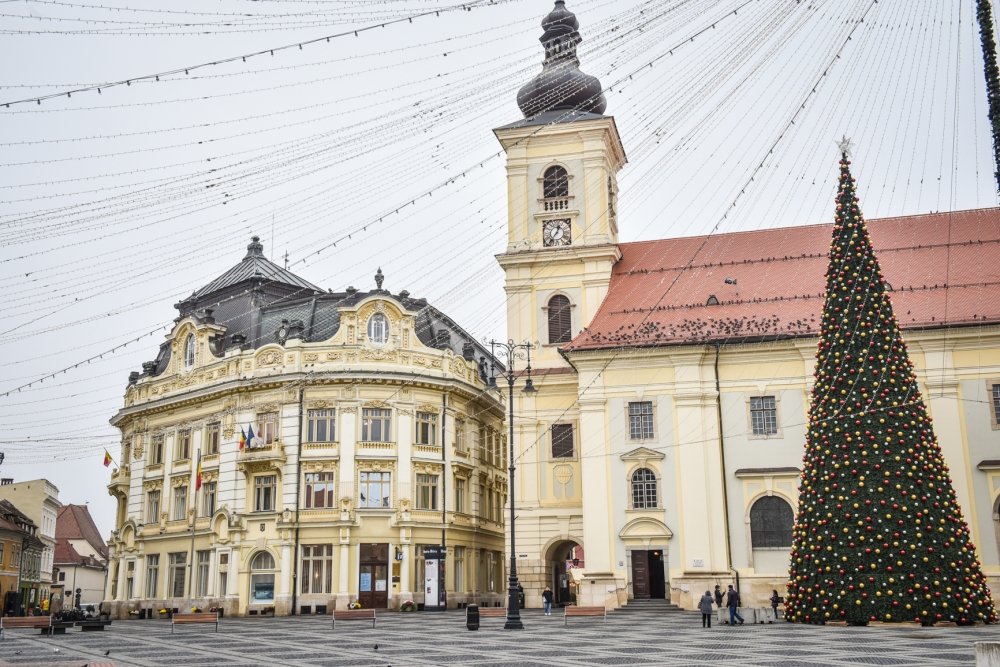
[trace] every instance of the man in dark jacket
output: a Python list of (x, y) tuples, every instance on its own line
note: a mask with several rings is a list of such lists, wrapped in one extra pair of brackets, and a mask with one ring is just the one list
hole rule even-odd
[(738, 609), (740, 601), (740, 597), (738, 591), (731, 585), (729, 584), (727, 594), (727, 605), (729, 609), (730, 621), (730, 626), (735, 625), (737, 620), (741, 626), (744, 622), (743, 617), (738, 613)]
[(724, 595), (721, 590), (720, 585), (715, 585), (714, 596), (717, 608), (721, 609), (723, 606), (723, 601)]

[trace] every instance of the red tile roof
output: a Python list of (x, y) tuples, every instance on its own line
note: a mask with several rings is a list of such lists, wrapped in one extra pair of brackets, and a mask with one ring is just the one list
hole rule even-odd
[[(620, 244), (623, 257), (614, 267), (608, 294), (590, 325), (565, 347), (563, 351), (690, 344), (711, 341), (735, 342), (819, 335), (832, 224), (826, 224)], [(871, 220), (867, 222), (884, 276), (890, 285), (894, 310), (903, 330), (1000, 323), (1000, 208), (970, 210)], [(707, 305), (713, 295), (719, 305)]]
[(97, 550), (99, 556), (106, 559), (108, 555), (108, 549), (95, 524), (86, 505), (79, 505), (67, 504), (62, 507), (57, 515), (56, 530), (56, 538), (76, 540), (80, 539), (85, 540)]

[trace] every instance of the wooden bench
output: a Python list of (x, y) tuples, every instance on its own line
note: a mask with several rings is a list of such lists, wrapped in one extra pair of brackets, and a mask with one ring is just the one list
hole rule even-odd
[(0, 617), (0, 638), (2, 638), (4, 629), (15, 629), (19, 628), (40, 629), (42, 635), (65, 634), (66, 629), (73, 626), (73, 622), (53, 621), (52, 616), (30, 616), (26, 617)]
[(113, 622), (109, 619), (96, 619), (89, 619), (75, 622), (76, 626), (80, 627), (81, 632), (96, 631), (102, 631)]
[(603, 617), (606, 624), (607, 615), (605, 607), (575, 606), (566, 606), (564, 609), (564, 626), (567, 626), (568, 618), (572, 616), (591, 617)]
[(507, 611), (506, 607), (481, 607), (478, 609), (480, 618), (507, 618)]
[(345, 621), (350, 620), (371, 620), (374, 629), (376, 621), (375, 609), (371, 609), (361, 609), (333, 610), (332, 614), (333, 622), (333, 628), (335, 629), (337, 620)]
[(172, 615), (171, 624), (171, 634), (173, 634), (175, 626), (179, 624), (205, 624), (210, 623), (215, 625), (215, 631), (218, 631), (218, 612), (193, 612), (191, 613), (176, 613)]

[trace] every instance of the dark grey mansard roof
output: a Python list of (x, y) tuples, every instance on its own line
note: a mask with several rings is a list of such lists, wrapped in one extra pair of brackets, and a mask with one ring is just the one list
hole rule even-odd
[[(251, 349), (297, 337), (308, 343), (331, 339), (340, 328), (340, 308), (351, 307), (372, 296), (379, 296), (396, 302), (404, 310), (416, 314), (415, 333), (423, 344), (436, 349), (450, 349), (458, 356), (488, 357), (488, 351), (460, 326), (421, 298), (412, 298), (406, 290), (394, 295), (380, 287), (384, 279), (380, 268), (375, 277), (376, 289), (362, 292), (351, 287), (343, 292), (327, 292), (266, 259), (258, 237), (253, 237), (247, 253), (241, 262), (176, 305), (180, 319), (188, 316), (224, 327), (226, 333), (211, 340), (211, 352), (219, 358), (228, 350), (237, 347)], [(166, 368), (170, 359), (170, 343), (162, 343), (156, 360), (143, 365), (143, 375), (160, 375)], [(137, 380), (140, 374), (133, 374), (131, 381)], [(285, 331), (284, 339), (279, 334), (279, 329)]]

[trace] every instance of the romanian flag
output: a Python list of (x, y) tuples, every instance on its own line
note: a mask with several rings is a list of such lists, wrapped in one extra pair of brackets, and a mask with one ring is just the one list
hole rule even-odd
[(110, 466), (112, 462), (112, 458), (110, 454), (107, 450), (105, 450), (103, 463), (104, 467), (108, 467)]
[(200, 453), (196, 470), (195, 491), (200, 490), (202, 483), (202, 463)]
[(241, 436), (239, 442), (239, 450), (241, 451), (245, 449), (247, 440), (245, 430), (241, 428)]

